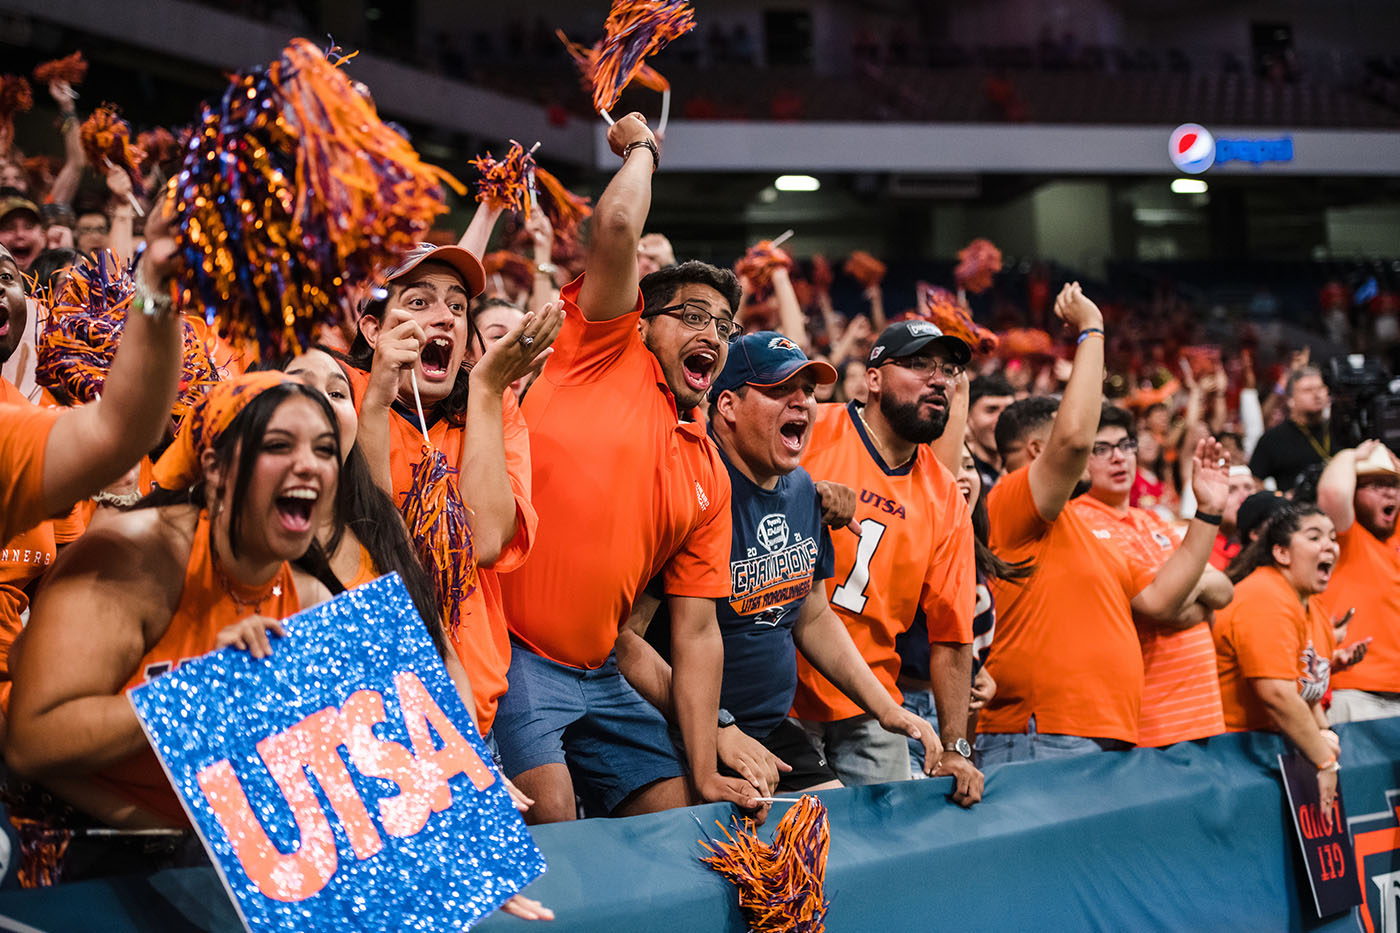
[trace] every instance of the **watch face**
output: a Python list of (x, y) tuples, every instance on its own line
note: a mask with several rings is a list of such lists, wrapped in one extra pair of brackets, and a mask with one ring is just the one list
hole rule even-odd
[(958, 738), (953, 745), (952, 749), (964, 757), (970, 758), (972, 750), (970, 745), (965, 738)]

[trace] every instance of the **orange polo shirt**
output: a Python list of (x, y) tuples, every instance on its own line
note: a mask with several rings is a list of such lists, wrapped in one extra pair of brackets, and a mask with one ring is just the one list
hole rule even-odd
[[(519, 567), (531, 551), (538, 517), (531, 503), (531, 451), (526, 426), (511, 389), (503, 393), (503, 420), (506, 467), (516, 507), (517, 532), (491, 568), (479, 568), (477, 587), (461, 601), (461, 622), (456, 631), (446, 633), (471, 681), (479, 727), (483, 735), (491, 729), (499, 699), (507, 689), (506, 675), (510, 664), (510, 642), (497, 576)], [(413, 469), (423, 457), (423, 438), (416, 413), (397, 403), (390, 413), (390, 463), (393, 499), (399, 507), (412, 484)], [(429, 438), (454, 468), (460, 464), (466, 429), (443, 418), (429, 424)], [(358, 410), (361, 405), (370, 374), (346, 366)]]
[(44, 507), (42, 482), (45, 452), (49, 434), (61, 412), (36, 407), (26, 401), (23, 405), (11, 403), (0, 404), (0, 540), (7, 541), (50, 517)]
[(1348, 628), (1346, 643), (1352, 644), (1368, 637), (1373, 639), (1362, 662), (1332, 676), (1333, 688), (1400, 693), (1400, 540), (1380, 541), (1357, 522), (1351, 528), (1337, 536), (1340, 556), (1326, 591), (1313, 599), (1320, 602), (1330, 618), (1338, 618), (1353, 606), (1356, 610)]
[(1035, 570), (1025, 581), (993, 580), (991, 587), (998, 613), (996, 636), (986, 665), (997, 684), (997, 694), (979, 716), (978, 731), (989, 733), (1024, 733), (1033, 714), (1040, 732), (1137, 742), (1143, 679), (1143, 659), (1129, 601), (1153, 580), (1154, 570), (1111, 544), (1104, 532), (1097, 533), (1077, 510), (1068, 505), (1052, 524), (1040, 516), (1031, 494), (1028, 465), (1001, 478), (988, 497), (992, 549), (1008, 561), (1034, 560)]
[(1311, 704), (1319, 702), (1329, 686), (1330, 660), (1334, 647), (1330, 622), (1316, 597), (1308, 598), (1306, 609), (1288, 580), (1275, 567), (1260, 567), (1235, 586), (1233, 602), (1217, 613), (1214, 628), (1219, 683), (1227, 731), (1277, 731), (1272, 718), (1249, 680), (1272, 679), (1296, 682), (1301, 695)]
[[(831, 533), (836, 571), (827, 581), (829, 600), (867, 663), (896, 702), (904, 699), (896, 684), (901, 664), (894, 639), (909, 629), (920, 610), (925, 614), (930, 642), (971, 643), (976, 593), (975, 557), (970, 512), (950, 473), (938, 462), (928, 445), (919, 445), (913, 461), (894, 469), (887, 465), (859, 422), (856, 403), (820, 405), (803, 464), (814, 479), (840, 483), (856, 489), (859, 500), (855, 516), (863, 528), (860, 537), (842, 528)], [(864, 712), (798, 654), (799, 681), (792, 714), (805, 719), (827, 722), (858, 716)]]
[[(1157, 747), (1219, 734), (1225, 731), (1210, 624), (1204, 621), (1186, 630), (1172, 630), (1134, 614), (1145, 668), (1139, 722), (1138, 745)], [(1092, 529), (1108, 533), (1110, 542), (1156, 572), (1181, 543), (1176, 531), (1154, 512), (1131, 506), (1123, 513), (1086, 494), (1070, 504)]]
[(666, 594), (716, 599), (730, 595), (731, 488), (725, 467), (700, 421), (682, 422), (660, 365), (637, 332), (642, 306), (640, 295), (632, 311), (610, 321), (588, 322), (577, 303), (583, 276), (560, 291), (566, 317), (548, 362), (527, 395), (523, 407), (532, 446), (538, 531), (532, 554), (519, 570), (500, 577), (506, 613), (513, 635), (537, 654), (575, 668), (597, 669), (607, 660), (639, 590), (657, 573), (663, 573)]

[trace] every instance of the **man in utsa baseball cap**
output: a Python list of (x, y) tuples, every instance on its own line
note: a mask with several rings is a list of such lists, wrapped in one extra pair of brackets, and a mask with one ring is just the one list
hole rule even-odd
[(913, 356), (932, 346), (940, 347), (946, 352), (952, 362), (964, 366), (971, 360), (972, 352), (968, 344), (956, 336), (945, 334), (931, 322), (916, 319), (895, 322), (887, 327), (872, 346), (868, 359), (868, 367), (880, 366), (895, 359)]

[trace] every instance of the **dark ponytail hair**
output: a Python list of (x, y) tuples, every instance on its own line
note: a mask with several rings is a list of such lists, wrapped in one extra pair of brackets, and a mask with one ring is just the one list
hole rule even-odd
[(1018, 562), (1009, 562), (998, 556), (989, 546), (990, 523), (988, 510), (986, 504), (986, 493), (985, 488), (975, 502), (972, 509), (972, 521), (974, 533), (975, 563), (980, 575), (989, 579), (998, 579), (1010, 581), (1024, 580), (1034, 572), (1035, 568), (1033, 561), (1029, 558)]
[(1233, 583), (1237, 584), (1259, 567), (1276, 566), (1272, 550), (1276, 547), (1287, 547), (1291, 538), (1299, 529), (1304, 518), (1327, 514), (1314, 503), (1291, 503), (1273, 514), (1266, 522), (1256, 538), (1234, 557), (1227, 568), (1226, 573)]

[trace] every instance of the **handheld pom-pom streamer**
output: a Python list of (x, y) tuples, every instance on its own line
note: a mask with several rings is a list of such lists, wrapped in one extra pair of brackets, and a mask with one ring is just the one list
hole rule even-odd
[(300, 351), (312, 342), (318, 324), (348, 324), (356, 286), (392, 265), (425, 236), (434, 218), (445, 211), (443, 183), (464, 194), (466, 190), (448, 173), (422, 162), (408, 141), (386, 124), (317, 46), (298, 38), (269, 66), (235, 76), (217, 109), (206, 107), (186, 153), (181, 173), (170, 185), (176, 199), (176, 236), (186, 268), (187, 302), (202, 309), (205, 319), (234, 345), (267, 356)]
[(534, 266), (529, 260), (517, 253), (507, 250), (499, 250), (488, 254), (482, 258), (483, 269), (488, 281), (488, 290), (495, 294), (509, 297), (505, 286), (508, 281), (517, 292), (528, 292), (533, 284)]
[(80, 51), (64, 57), (43, 63), (36, 67), (33, 72), (34, 79), (41, 84), (67, 83), (71, 87), (82, 83), (86, 77), (88, 65)]
[(576, 195), (563, 185), (555, 176), (537, 165), (534, 170), (535, 190), (539, 207), (549, 220), (552, 227), (556, 246), (562, 246), (561, 253), (571, 252), (578, 245), (583, 224), (592, 214), (591, 199)]
[[(581, 83), (585, 92), (593, 97), (595, 86), (595, 75), (603, 44), (602, 39), (589, 48), (571, 41), (562, 30), (556, 30), (556, 34), (579, 69)], [(631, 80), (662, 95), (662, 112), (657, 133), (664, 134), (669, 118), (671, 84), (665, 77), (646, 63), (642, 63)], [(608, 112), (604, 110), (599, 112), (611, 125), (612, 119)]]
[(994, 275), (1003, 268), (1003, 259), (1001, 251), (990, 241), (984, 238), (976, 238), (958, 253), (960, 261), (954, 272), (955, 280), (959, 288), (975, 294), (981, 293), (991, 286)]
[(1056, 352), (1054, 341), (1046, 331), (1034, 328), (1012, 328), (998, 333), (998, 355), (1005, 359), (1039, 356), (1054, 356)]
[(11, 75), (0, 76), (0, 155), (8, 155), (13, 147), (14, 132), (13, 119), (17, 113), (26, 112), (32, 109), (33, 103), (32, 91), (28, 80), (21, 76)]
[(163, 126), (138, 134), (136, 148), (141, 155), (140, 170), (146, 176), (160, 165), (173, 161), (182, 154), (182, 147), (178, 138)]
[(859, 282), (865, 288), (880, 284), (886, 273), (886, 265), (867, 252), (858, 250), (851, 253), (844, 265), (844, 271)]
[(825, 807), (815, 796), (805, 795), (780, 819), (771, 845), (760, 840), (750, 819), (733, 831), (717, 823), (726, 839), (701, 841), (701, 845), (713, 854), (700, 859), (738, 888), (739, 906), (752, 933), (823, 933), (829, 903), (824, 894), (824, 878), (829, 846), (829, 824)]
[(539, 143), (527, 151), (519, 142), (512, 140), (504, 159), (496, 160), (489, 151), (469, 162), (482, 173), (478, 186), (477, 201), (486, 205), (522, 213), (528, 217), (532, 204), (530, 193), (531, 177), (535, 170), (533, 154)]
[(475, 590), (477, 583), (477, 566), (469, 518), (470, 511), (462, 499), (455, 478), (459, 472), (430, 441), (415, 376), (413, 386), (416, 406), (424, 441), (421, 458), (413, 469), (410, 487), (405, 493), (401, 509), (418, 554), (434, 581), (441, 610), (444, 630), (455, 639), (461, 621), (460, 608), (461, 601)]
[[(61, 292), (54, 301), (36, 343), (36, 379), (41, 385), (64, 392), (75, 405), (93, 401), (100, 395), (117, 349), (135, 288), (131, 268), (121, 263), (111, 251), (104, 251), (95, 260), (77, 264)], [(191, 322), (184, 318), (181, 378), (172, 416), (177, 425), (220, 376), (203, 341), (199, 339)]]
[(761, 241), (750, 248), (746, 253), (735, 265), (735, 274), (742, 278), (748, 278), (755, 290), (756, 294), (760, 296), (770, 288), (773, 272), (779, 268), (792, 269), (795, 264), (790, 255), (779, 246), (793, 234), (791, 229), (774, 239)]
[(45, 154), (38, 154), (24, 158), (23, 169), (31, 181), (32, 189), (45, 190), (49, 188), (57, 174), (59, 167), (53, 157)]
[[(133, 148), (129, 124), (120, 118), (118, 110), (114, 104), (102, 104), (81, 124), (80, 137), (85, 156), (90, 166), (103, 176), (115, 169), (121, 169), (131, 177), (133, 188), (138, 192), (143, 190), (139, 167), (143, 154)], [(139, 215), (144, 213), (132, 194), (128, 197)]]
[[(605, 33), (586, 72), (592, 93), (594, 108), (611, 124), (609, 110), (614, 106), (624, 90), (645, 66), (645, 60), (661, 50), (670, 42), (695, 28), (694, 12), (686, 0), (614, 0), (605, 24)], [(664, 133), (669, 113), (669, 84), (657, 74), (649, 86), (662, 83), (663, 113), (657, 131)]]
[(989, 354), (995, 352), (999, 343), (997, 335), (992, 331), (977, 324), (966, 306), (946, 290), (920, 281), (916, 286), (919, 307), (911, 315), (932, 322), (946, 334), (958, 337), (968, 343), (975, 354)]

